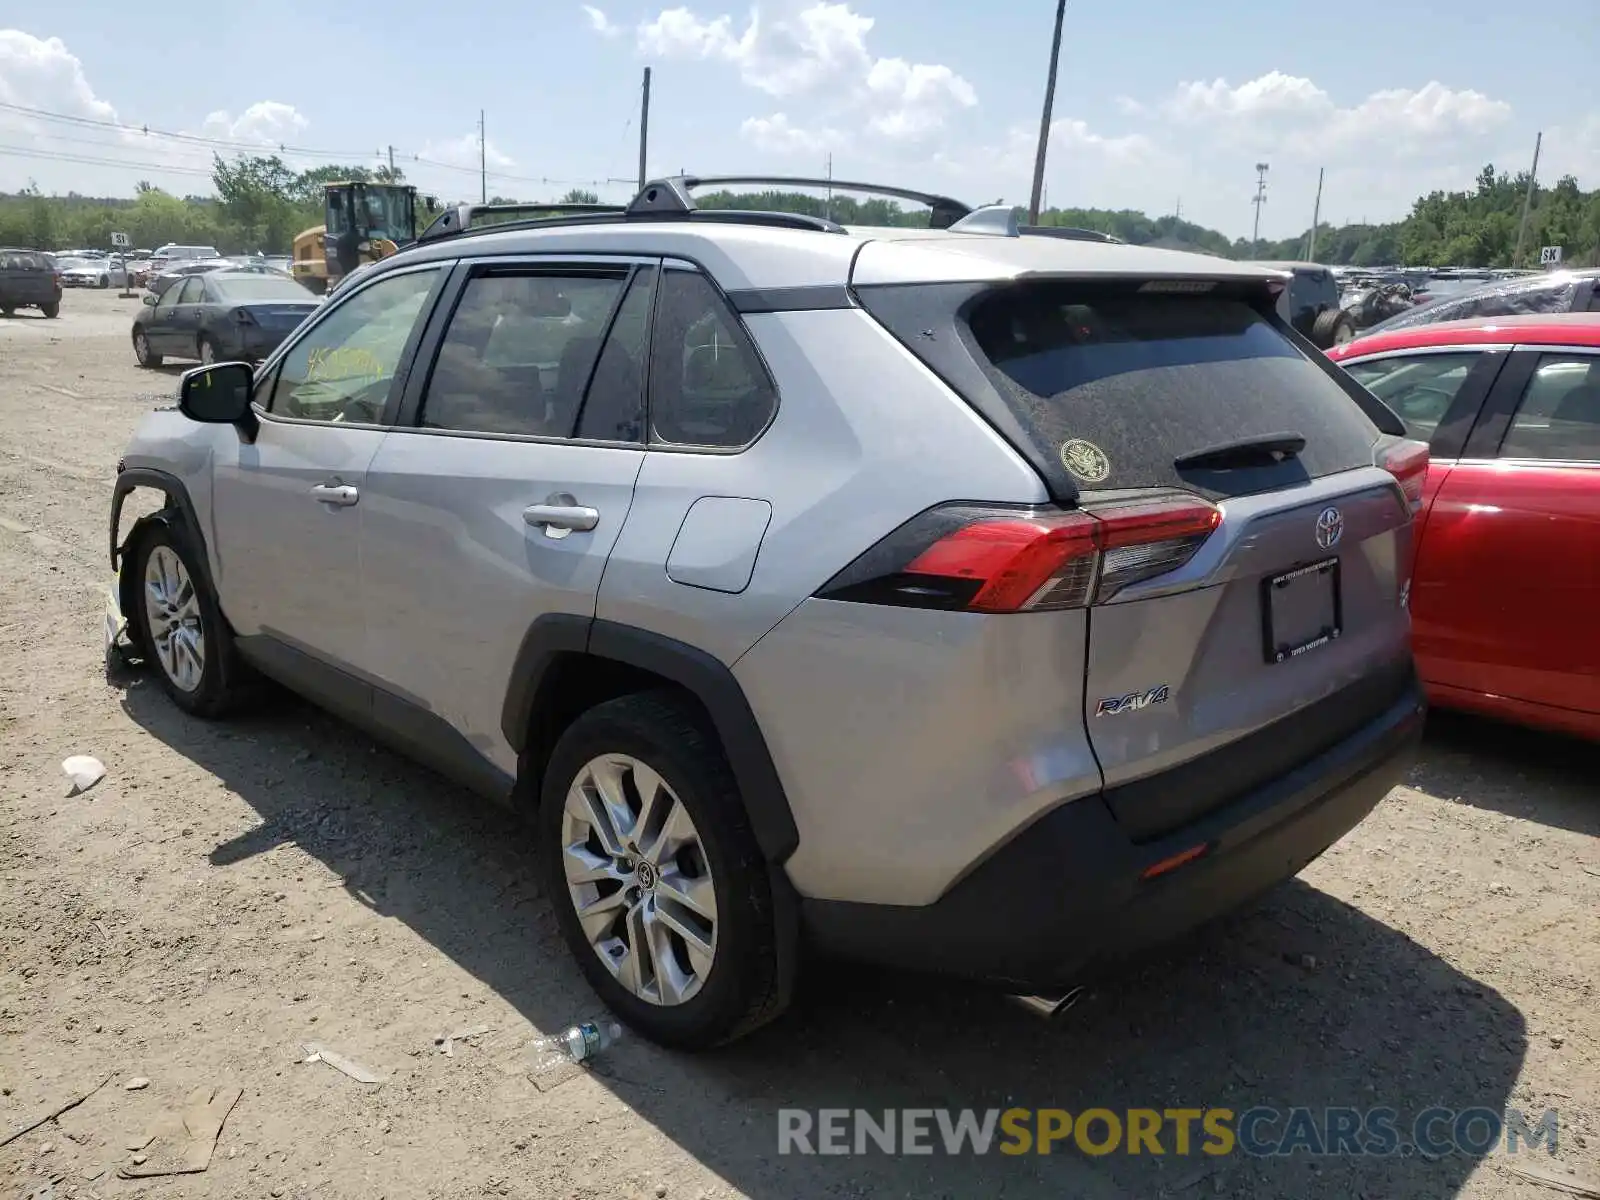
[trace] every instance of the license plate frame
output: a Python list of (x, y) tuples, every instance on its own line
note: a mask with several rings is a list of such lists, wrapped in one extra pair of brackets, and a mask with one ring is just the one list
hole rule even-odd
[[(1343, 634), (1343, 621), (1341, 565), (1338, 556), (1331, 556), (1261, 580), (1260, 594), (1264, 657), (1267, 664), (1280, 664), (1332, 643)], [(1282, 615), (1275, 612), (1275, 600), (1297, 584), (1303, 589), (1323, 583), (1330, 589), (1328, 608), (1332, 619), (1305, 635), (1283, 640), (1284, 623)]]

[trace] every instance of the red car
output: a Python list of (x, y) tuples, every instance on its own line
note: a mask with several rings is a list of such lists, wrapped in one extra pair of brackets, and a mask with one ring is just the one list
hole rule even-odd
[(1600, 313), (1485, 318), (1434, 324), (1374, 334), (1328, 350), (1328, 354), (1400, 415), (1412, 437), (1429, 442), (1431, 457), (1418, 524), (1411, 601), (1416, 657), (1431, 700), (1438, 704), (1600, 740)]

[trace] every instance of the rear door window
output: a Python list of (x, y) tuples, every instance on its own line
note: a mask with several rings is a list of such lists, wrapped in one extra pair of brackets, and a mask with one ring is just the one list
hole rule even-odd
[(1480, 356), (1480, 351), (1395, 356), (1347, 364), (1346, 368), (1353, 377), (1397, 413), (1405, 423), (1408, 436), (1423, 441), (1430, 441)]
[[(1001, 288), (970, 307), (967, 322), (975, 357), (989, 382), (1052, 471), (1057, 463), (1076, 489), (1109, 490), (1175, 486), (1217, 495), (1244, 494), (1371, 464), (1376, 429), (1338, 383), (1244, 301), (1206, 296), (1149, 294), (1126, 289), (1054, 283)], [(1303, 436), (1306, 445), (1295, 459), (1279, 462), (1266, 456), (1222, 469), (1177, 468), (1174, 460), (1207, 449), (1283, 434)]]
[(612, 313), (628, 281), (627, 271), (585, 272), (490, 273), (471, 278), (451, 318), (424, 396), (420, 423), (428, 428), (471, 433), (570, 438)]
[(1600, 356), (1576, 354), (1543, 354), (1526, 389), (1500, 449), (1500, 457), (1556, 461), (1600, 461)]

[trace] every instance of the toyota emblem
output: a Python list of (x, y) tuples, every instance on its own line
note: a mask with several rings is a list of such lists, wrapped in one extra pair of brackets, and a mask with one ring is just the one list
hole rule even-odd
[(1315, 524), (1315, 533), (1317, 544), (1324, 550), (1332, 549), (1341, 540), (1344, 529), (1344, 518), (1338, 508), (1330, 506), (1324, 509), (1319, 515)]

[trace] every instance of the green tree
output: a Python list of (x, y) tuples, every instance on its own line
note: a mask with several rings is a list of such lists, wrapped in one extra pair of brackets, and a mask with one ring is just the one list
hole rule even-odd
[(561, 197), (559, 203), (568, 204), (599, 204), (599, 197), (597, 193), (589, 190), (574, 187)]

